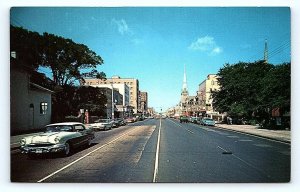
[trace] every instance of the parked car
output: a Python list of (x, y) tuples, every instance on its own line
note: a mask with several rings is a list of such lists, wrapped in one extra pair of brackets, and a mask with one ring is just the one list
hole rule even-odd
[(83, 145), (91, 145), (92, 141), (95, 137), (93, 129), (86, 128), (84, 124), (76, 122), (65, 122), (63, 123), (59, 123), (47, 125), (45, 128), (45, 132), (37, 135), (29, 136), (22, 138), (20, 142), (21, 146), (20, 148), (22, 152), (28, 154), (29, 158), (33, 155), (49, 153), (61, 153), (65, 156), (69, 156), (72, 153), (73, 149)]
[(209, 118), (203, 118), (200, 120), (200, 124), (203, 125), (207, 126), (205, 125), (214, 126), (215, 126), (215, 121), (213, 119)]
[(127, 124), (126, 123), (124, 119), (123, 118), (119, 118), (118, 121), (119, 126), (123, 126)]
[(112, 129), (113, 125), (113, 122), (109, 119), (99, 119), (94, 122), (95, 123), (90, 124), (91, 128), (94, 130), (105, 130)]
[(136, 121), (137, 120), (133, 117), (129, 117), (131, 118), (127, 118), (126, 121), (128, 123), (132, 123)]
[(188, 123), (188, 117), (186, 116), (180, 116), (180, 117), (179, 119), (181, 124), (183, 122)]
[(189, 122), (194, 123), (195, 123), (195, 124), (199, 122), (200, 118), (198, 117), (190, 117), (189, 120)]

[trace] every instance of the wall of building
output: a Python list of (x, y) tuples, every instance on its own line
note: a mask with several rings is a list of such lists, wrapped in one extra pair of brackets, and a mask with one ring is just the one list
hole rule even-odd
[[(125, 84), (115, 84), (114, 82), (113, 86), (114, 90), (118, 91), (122, 96), (122, 102), (121, 104), (125, 106), (128, 105), (129, 105), (129, 100), (130, 96), (129, 91), (129, 87)], [(89, 86), (101, 88), (107, 88), (111, 89), (112, 88), (111, 84), (97, 84), (99, 85), (91, 84), (93, 85), (89, 85)]]
[(24, 131), (29, 129), (28, 117), (29, 115), (29, 106), (28, 97), (29, 91), (28, 93), (29, 85), (29, 78), (28, 74), (21, 71), (12, 70), (10, 74), (11, 75), (10, 90), (10, 101), (11, 101), (10, 105), (11, 127), (11, 131), (13, 132)]
[[(48, 93), (43, 91), (34, 90), (30, 90), (29, 93), (29, 99), (28, 97), (29, 105), (32, 104), (33, 104), (34, 108), (32, 112), (32, 109), (30, 109), (28, 114), (29, 116), (28, 121), (29, 119), (29, 126), (33, 124), (33, 128), (41, 128), (50, 123), (51, 121), (51, 111), (52, 113), (51, 104), (51, 94)], [(44, 114), (40, 111), (42, 101), (43, 103), (47, 103), (47, 109)], [(33, 119), (29, 118), (32, 117), (33, 117)]]
[(87, 85), (91, 86), (96, 85), (106, 84), (110, 85), (111, 83), (116, 84), (126, 84), (129, 88), (129, 105), (133, 107), (134, 112), (136, 113), (138, 109), (138, 102), (139, 82), (137, 79), (129, 78), (121, 78), (117, 76), (116, 76), (112, 78), (107, 78), (106, 80), (94, 79), (85, 79), (85, 83), (82, 85)]
[[(11, 84), (10, 91), (11, 101), (10, 105), (11, 127), (11, 132), (13, 133), (24, 132), (32, 130), (41, 128), (50, 123), (51, 121), (51, 93), (49, 92), (41, 91), (30, 88), (29, 77), (26, 71), (18, 70), (11, 70)], [(45, 114), (40, 114), (40, 106), (41, 102), (48, 102), (48, 108)]]

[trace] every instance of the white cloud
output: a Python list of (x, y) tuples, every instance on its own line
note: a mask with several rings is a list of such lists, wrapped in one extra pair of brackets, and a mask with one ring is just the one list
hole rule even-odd
[(198, 38), (195, 42), (192, 42), (190, 46), (188, 48), (195, 51), (199, 51), (208, 53), (210, 55), (215, 55), (220, 53), (224, 50), (219, 46), (218, 46), (214, 40), (214, 38), (209, 36), (205, 36), (205, 37)]
[(123, 19), (120, 20), (112, 19), (112, 23), (116, 25), (120, 34), (122, 35), (127, 34), (132, 34), (132, 32), (128, 26), (125, 20)]
[(218, 54), (222, 52), (222, 48), (220, 47), (215, 47), (212, 51), (211, 53), (216, 54)]
[(132, 39), (132, 41), (135, 45), (139, 45), (139, 44), (143, 43), (143, 40), (136, 38), (134, 39)]

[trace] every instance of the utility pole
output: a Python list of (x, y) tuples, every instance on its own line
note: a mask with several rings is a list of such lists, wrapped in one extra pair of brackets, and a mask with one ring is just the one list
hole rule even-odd
[(265, 39), (265, 43), (264, 56), (264, 62), (267, 63), (268, 63), (268, 52), (267, 39)]
[(112, 117), (112, 120), (114, 120), (114, 93), (113, 86), (113, 82), (111, 82), (112, 92), (112, 97), (111, 95), (112, 100), (111, 98), (111, 103), (112, 109), (111, 107), (112, 110), (111, 111), (112, 115), (111, 113)]

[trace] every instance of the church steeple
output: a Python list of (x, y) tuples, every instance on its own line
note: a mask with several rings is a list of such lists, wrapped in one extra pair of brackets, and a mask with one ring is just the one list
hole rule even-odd
[(188, 92), (187, 84), (186, 71), (186, 67), (184, 63), (184, 74), (183, 79), (182, 92)]
[(188, 93), (187, 80), (186, 71), (186, 67), (184, 64), (184, 68), (183, 83), (181, 93), (181, 99), (180, 101), (181, 105), (186, 102), (187, 99), (189, 95)]

